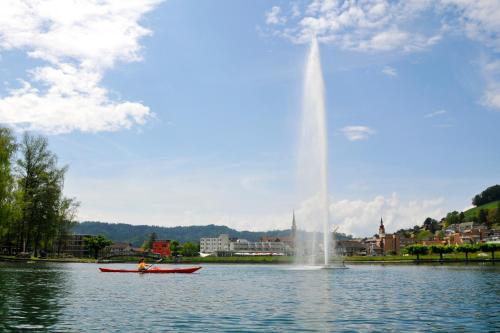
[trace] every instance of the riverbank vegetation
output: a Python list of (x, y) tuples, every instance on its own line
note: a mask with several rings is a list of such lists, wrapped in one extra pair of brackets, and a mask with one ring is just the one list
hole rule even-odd
[(36, 256), (48, 253), (59, 253), (62, 249), (65, 237), (69, 234), (75, 217), (78, 204), (75, 199), (63, 196), (64, 179), (67, 167), (58, 165), (57, 156), (48, 149), (48, 142), (46, 138), (25, 133), (18, 143), (10, 128), (0, 128), (0, 252), (6, 254), (29, 252)]

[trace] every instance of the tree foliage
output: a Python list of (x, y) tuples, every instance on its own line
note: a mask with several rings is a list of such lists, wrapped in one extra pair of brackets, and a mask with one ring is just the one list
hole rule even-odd
[(180, 242), (173, 240), (170, 244), (171, 256), (176, 257), (180, 254), (181, 249), (182, 249), (179, 243)]
[(74, 199), (67, 198), (63, 196), (64, 176), (67, 168), (58, 166), (56, 156), (48, 148), (48, 142), (46, 138), (39, 136), (34, 136), (26, 133), (18, 145), (9, 129), (0, 128), (0, 244), (3, 250), (9, 252), (31, 252), (36, 256), (40, 251), (47, 252), (58, 252), (61, 248), (65, 237), (69, 232), (73, 223), (78, 205)]
[(479, 245), (479, 249), (482, 251), (486, 252), (490, 252), (493, 260), (495, 259), (495, 251), (500, 251), (500, 244), (496, 243), (483, 243)]
[(475, 206), (479, 206), (495, 201), (500, 200), (500, 185), (496, 185), (489, 187), (485, 190), (473, 198), (472, 203)]
[(194, 257), (199, 255), (199, 245), (191, 243), (192, 242), (187, 242), (182, 245), (181, 254), (182, 256), (189, 257)]
[(469, 244), (460, 244), (455, 247), (455, 251), (461, 253), (465, 253), (466, 259), (467, 261), (468, 259), (468, 254), (471, 253), (477, 252), (479, 249), (479, 247), (475, 245)]
[(101, 235), (97, 235), (99, 236), (88, 236), (84, 238), (84, 241), (86, 246), (93, 255), (96, 260), (99, 256), (99, 252), (105, 248), (107, 246), (109, 246), (113, 244), (113, 242), (107, 239), (103, 236)]
[(428, 248), (430, 248), (430, 251), (434, 254), (439, 254), (440, 256), (440, 260), (443, 260), (443, 254), (448, 253), (450, 253), (454, 251), (454, 247), (447, 245), (432, 245)]
[(415, 255), (417, 256), (417, 260), (420, 260), (420, 255), (424, 255), (428, 253), (429, 252), (429, 248), (427, 246), (418, 244), (414, 244), (406, 247), (404, 248), (405, 252), (411, 255)]

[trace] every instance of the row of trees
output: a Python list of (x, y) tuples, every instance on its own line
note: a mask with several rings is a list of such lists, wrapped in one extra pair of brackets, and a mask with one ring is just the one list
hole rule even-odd
[(490, 187), (489, 187), (485, 190), (473, 198), (472, 203), (475, 206), (479, 206), (492, 202), (499, 200), (500, 200), (500, 185), (495, 185)]
[(20, 142), (18, 142), (10, 129), (0, 127), (0, 251), (6, 253), (31, 252), (36, 256), (43, 252), (59, 253), (62, 249), (65, 238), (72, 226), (78, 205), (76, 201), (63, 195), (64, 179), (67, 168), (58, 166), (57, 156), (48, 149), (48, 142), (46, 138), (25, 133)]
[(417, 256), (417, 260), (420, 260), (420, 255), (425, 255), (431, 253), (440, 255), (440, 260), (443, 260), (443, 254), (456, 252), (457, 253), (464, 253), (467, 261), (469, 253), (474, 253), (480, 251), (487, 252), (491, 252), (492, 260), (495, 258), (495, 251), (500, 251), (500, 244), (494, 243), (481, 243), (477, 244), (443, 245), (435, 245), (427, 246), (419, 244), (415, 244), (405, 247), (404, 251), (408, 254)]

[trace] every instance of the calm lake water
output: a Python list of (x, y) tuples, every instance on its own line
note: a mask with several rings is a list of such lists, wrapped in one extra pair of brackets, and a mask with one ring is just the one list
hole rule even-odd
[[(189, 275), (100, 273), (95, 264), (13, 264), (0, 262), (0, 331), (71, 332), (103, 331), (110, 332), (136, 332), (141, 331), (164, 332), (237, 332), (384, 332), (389, 331), (500, 332), (500, 265), (410, 266), (353, 265), (347, 270), (314, 270), (294, 269), (290, 266), (230, 265), (206, 265), (197, 273)], [(135, 267), (122, 264), (105, 267)]]

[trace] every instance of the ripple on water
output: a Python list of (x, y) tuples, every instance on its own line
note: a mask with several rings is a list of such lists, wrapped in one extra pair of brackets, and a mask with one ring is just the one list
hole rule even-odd
[(105, 274), (98, 271), (96, 265), (87, 264), (42, 265), (15, 266), (0, 262), (0, 331), (25, 330), (58, 332), (81, 331), (134, 332), (142, 330), (156, 332), (236, 332), (304, 332), (439, 331), (443, 332), (458, 331), (476, 332), (489, 331), (500, 331), (500, 266), (352, 266), (347, 270), (325, 270), (296, 268), (287, 266), (229, 265), (206, 265), (199, 273), (190, 275), (169, 275)]

